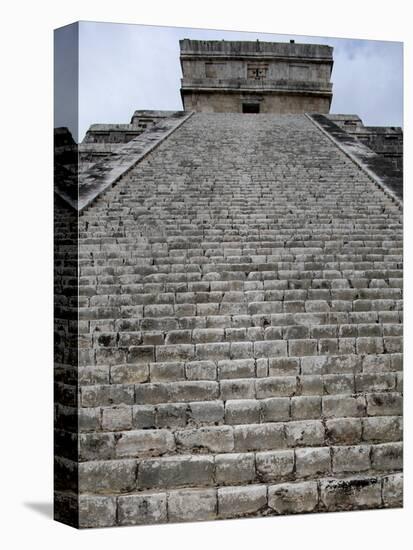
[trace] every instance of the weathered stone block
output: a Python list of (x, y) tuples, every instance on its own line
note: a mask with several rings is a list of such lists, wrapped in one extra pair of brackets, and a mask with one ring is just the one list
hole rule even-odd
[(232, 427), (226, 426), (221, 426), (217, 427), (204, 427), (197, 429), (190, 429), (183, 431), (179, 431), (175, 432), (175, 437), (177, 446), (185, 450), (209, 452), (230, 452), (234, 450), (234, 437)]
[(225, 340), (224, 329), (216, 328), (209, 328), (207, 329), (193, 329), (192, 334), (193, 342), (197, 344), (202, 343), (223, 342), (221, 341)]
[(144, 384), (135, 386), (135, 394), (137, 404), (145, 405), (152, 404), (157, 404), (169, 402), (181, 402), (210, 400), (218, 398), (218, 385), (216, 382), (204, 381), (200, 382), (192, 381), (178, 382), (152, 384)]
[(317, 482), (302, 482), (300, 483), (286, 483), (277, 485), (269, 486), (268, 491), (268, 505), (279, 514), (298, 513), (310, 512), (314, 511), (318, 503)]
[(330, 308), (328, 304), (327, 301), (323, 300), (307, 300), (305, 303), (305, 311), (308, 312), (327, 312), (331, 309)]
[(401, 417), (371, 417), (362, 419), (363, 431), (363, 440), (368, 442), (379, 443), (401, 440), (403, 435), (403, 423)]
[(143, 343), (142, 342), (142, 333), (139, 331), (134, 331), (130, 332), (120, 332), (119, 334), (119, 338), (118, 343), (119, 347), (124, 347), (128, 348), (132, 346), (138, 346)]
[(226, 360), (218, 362), (218, 376), (220, 380), (229, 379), (252, 378), (255, 374), (255, 363), (253, 359), (242, 359), (238, 360)]
[(163, 382), (170, 382), (181, 381), (185, 380), (185, 368), (183, 362), (168, 362), (164, 363), (161, 362), (157, 363), (150, 363), (150, 380), (152, 383)]
[(217, 371), (215, 363), (212, 361), (199, 361), (195, 362), (186, 362), (185, 367), (186, 378), (189, 380), (215, 380), (217, 377)]
[(340, 447), (334, 447), (332, 461), (334, 473), (352, 472), (356, 472), (368, 470), (370, 467), (370, 446), (364, 445), (360, 446)]
[(292, 474), (294, 469), (294, 451), (290, 450), (284, 451), (276, 451), (256, 452), (256, 466), (257, 474), (264, 482), (279, 480)]
[(251, 399), (247, 400), (227, 400), (225, 406), (225, 422), (228, 424), (239, 424), (258, 423), (260, 420), (260, 402), (256, 400)]
[(83, 407), (91, 407), (126, 404), (124, 405), (130, 405), (134, 404), (134, 385), (96, 385), (94, 386), (85, 386), (81, 388), (81, 402)]
[(268, 358), (260, 358), (255, 360), (256, 366), (256, 377), (259, 378), (263, 378), (268, 376)]
[(381, 329), (380, 325), (376, 324), (361, 324), (359, 325), (358, 326), (358, 336), (363, 337), (380, 337), (381, 335)]
[(182, 344), (188, 344), (192, 343), (192, 330), (172, 330), (167, 333), (165, 339), (165, 345)]
[(403, 369), (403, 354), (401, 353), (396, 353), (389, 355), (390, 359), (391, 369), (394, 371), (402, 371)]
[(248, 305), (248, 313), (251, 315), (260, 314), (264, 314), (269, 315), (272, 313), (278, 313), (282, 311), (282, 302), (276, 301), (269, 301), (267, 302), (250, 302)]
[(138, 470), (138, 487), (142, 489), (146, 489), (177, 487), (189, 485), (210, 485), (213, 483), (214, 469), (214, 461), (213, 457), (207, 456), (201, 456), (188, 455), (184, 456), (177, 456), (152, 459), (145, 459), (140, 462)]
[(215, 475), (217, 483), (228, 484), (232, 484), (253, 481), (255, 477), (255, 458), (253, 453), (233, 453), (231, 454), (227, 454), (217, 455), (215, 458), (216, 474)]
[[(187, 361), (194, 359), (195, 355), (195, 346), (190, 344), (175, 344), (177, 345), (172, 345), (156, 346), (156, 361), (162, 362)], [(154, 361), (153, 357), (150, 361)], [(209, 357), (204, 357), (207, 359)]]
[(162, 428), (174, 428), (185, 427), (187, 422), (187, 415), (186, 413), (187, 405), (183, 403), (170, 403), (166, 404), (157, 405), (156, 410), (156, 423), (157, 427)]
[(297, 390), (297, 382), (296, 377), (288, 376), (282, 376), (278, 377), (270, 377), (262, 379), (257, 379), (256, 384), (256, 388), (257, 398), (260, 399), (275, 397), (279, 396), (281, 397), (294, 395)]
[(235, 451), (246, 451), (263, 450), (280, 448), (284, 448), (286, 445), (284, 430), (282, 424), (263, 424), (259, 425), (235, 426), (234, 431)]
[[(118, 364), (126, 363), (127, 361), (128, 354), (126, 353), (126, 349), (112, 348), (97, 348), (95, 352), (95, 359), (97, 365), (108, 365), (110, 366)], [(85, 350), (79, 349), (79, 360), (80, 364), (85, 365), (90, 364), (94, 362), (90, 356), (91, 350)], [(142, 361), (146, 362), (143, 357)]]
[(320, 375), (324, 373), (327, 363), (327, 357), (323, 356), (310, 356), (306, 357), (301, 357), (301, 371), (303, 375)]
[(112, 431), (127, 430), (132, 428), (132, 407), (116, 406), (117, 407), (105, 408), (102, 409), (102, 429), (106, 431)]
[(289, 355), (294, 357), (313, 356), (317, 354), (317, 340), (304, 339), (300, 340), (288, 340), (288, 347)]
[(315, 396), (301, 396), (297, 397), (291, 397), (291, 415), (292, 419), (296, 420), (316, 418), (319, 418), (321, 414), (321, 397)]
[(394, 474), (388, 476), (383, 479), (383, 502), (386, 507), (403, 507), (403, 474)]
[(115, 438), (114, 434), (100, 433), (79, 434), (79, 460), (107, 460), (115, 457)]
[[(283, 335), (283, 332), (281, 327), (271, 326), (264, 328), (264, 336), (263, 336), (265, 340), (272, 340), (270, 341), (278, 340), (282, 339)], [(257, 340), (262, 340), (262, 338), (254, 338)]]
[(322, 395), (324, 391), (323, 380), (322, 376), (318, 375), (306, 375), (298, 377), (297, 393), (303, 395)]
[(175, 441), (173, 436), (170, 431), (166, 430), (136, 430), (138, 431), (122, 432), (119, 437), (116, 444), (116, 455), (118, 458), (131, 457), (137, 457), (143, 454), (149, 454), (158, 455), (175, 449)]
[(334, 325), (317, 325), (312, 327), (311, 328), (311, 336), (313, 339), (328, 338), (335, 338), (337, 335), (337, 327)]
[(349, 354), (354, 354), (356, 350), (356, 339), (354, 338), (339, 338), (338, 343), (338, 353), (346, 355)]
[(218, 516), (222, 518), (242, 516), (258, 513), (257, 512), (267, 504), (267, 490), (265, 486), (257, 485), (251, 485), (244, 487), (226, 487), (218, 489)]
[(392, 356), (387, 354), (381, 355), (376, 355), (367, 355), (363, 358), (362, 362), (363, 368), (363, 373), (389, 372), (393, 370), (391, 362)]
[(395, 442), (393, 443), (386, 443), (372, 446), (372, 456), (371, 460), (373, 468), (377, 470), (401, 470), (403, 467), (403, 444), (400, 442)]
[(216, 343), (196, 344), (196, 355), (197, 359), (202, 360), (219, 360), (228, 359), (230, 356), (230, 343), (224, 343)]
[(79, 510), (78, 515), (80, 528), (95, 528), (112, 526), (116, 524), (116, 498), (107, 496), (85, 495), (81, 495), (79, 498)]
[(299, 374), (300, 370), (300, 360), (297, 358), (282, 357), (278, 358), (271, 357), (268, 364), (269, 368), (269, 376), (276, 376), (280, 375), (282, 376), (295, 375)]
[(351, 394), (355, 393), (354, 375), (350, 374), (334, 374), (323, 376), (324, 392), (329, 395), (344, 394)]
[(168, 504), (168, 521), (176, 521), (210, 520), (216, 518), (217, 510), (217, 497), (215, 489), (187, 489), (189, 490), (172, 491), (169, 493)]
[(136, 473), (137, 465), (136, 460), (110, 460), (106, 461), (99, 460), (79, 464), (79, 491), (82, 493), (119, 493), (128, 492), (134, 490), (136, 486)]
[(283, 309), (281, 310), (285, 313), (300, 313), (305, 311), (305, 302), (302, 300), (289, 300), (291, 301), (286, 300), (283, 302), (281, 302)]
[(322, 338), (318, 340), (318, 350), (320, 354), (329, 355), (333, 355), (338, 353), (339, 347), (339, 340), (335, 338)]
[(191, 401), (204, 401), (213, 400), (218, 398), (219, 388), (217, 382), (208, 381), (192, 382), (188, 381), (186, 382), (168, 383), (168, 389), (169, 401), (179, 402), (180, 401), (186, 402)]
[(254, 341), (254, 357), (258, 358), (261, 357), (272, 357), (287, 356), (287, 342), (280, 340), (266, 340), (262, 341)]
[(326, 362), (324, 368), (324, 374), (353, 374), (361, 371), (361, 367), (362, 363), (361, 357), (357, 355), (349, 354), (351, 355), (338, 355), (326, 356)]
[(289, 420), (290, 416), (290, 399), (287, 397), (275, 397), (273, 398), (263, 399), (260, 401), (261, 407), (261, 413), (263, 422), (277, 422)]
[(283, 332), (283, 338), (287, 340), (308, 339), (310, 335), (310, 331), (309, 327), (302, 325), (290, 325), (292, 326), (287, 326)]
[(239, 341), (250, 340), (250, 339), (247, 335), (247, 329), (243, 328), (226, 328), (225, 331), (225, 339), (226, 341), (235, 342)]
[(133, 428), (137, 429), (148, 428), (155, 428), (155, 407), (150, 405), (137, 405), (132, 407), (132, 424)]
[(146, 493), (146, 494), (122, 496), (118, 497), (118, 521), (119, 525), (135, 525), (150, 524), (165, 523), (167, 520), (167, 502), (166, 493)]
[(336, 480), (320, 480), (321, 501), (327, 510), (333, 511), (380, 507), (381, 503), (381, 483), (379, 479), (372, 477), (364, 478), (352, 478)]
[(99, 431), (101, 428), (101, 408), (79, 408), (78, 411), (78, 427), (80, 432), (88, 432)]
[[(90, 385), (109, 384), (109, 366), (99, 366), (95, 366), (83, 367), (78, 367), (78, 382), (79, 386)], [(64, 380), (67, 380), (67, 375), (65, 372)], [(56, 380), (56, 374), (55, 377)]]
[(168, 304), (153, 304), (144, 306), (144, 317), (172, 317), (174, 314), (174, 309), (172, 305)]
[(256, 391), (255, 384), (255, 380), (250, 380), (239, 379), (235, 380), (224, 380), (220, 382), (220, 398), (225, 401), (233, 399), (251, 399), (255, 398)]
[(387, 354), (388, 353), (402, 353), (403, 351), (403, 338), (400, 336), (386, 336), (383, 338), (384, 344), (384, 348)]
[(110, 368), (110, 377), (111, 383), (116, 384), (131, 384), (147, 382), (149, 379), (149, 367), (147, 364), (131, 365), (125, 364), (127, 365), (115, 365)]
[(329, 473), (331, 470), (331, 457), (329, 448), (304, 448), (295, 450), (295, 458), (296, 472), (298, 477), (316, 476)]
[(306, 421), (296, 421), (285, 424), (285, 429), (288, 446), (294, 447), (299, 446), (323, 445), (325, 436), (323, 423), (319, 420), (308, 420)]
[(391, 416), (402, 415), (402, 410), (403, 404), (401, 395), (397, 393), (373, 393), (371, 394), (367, 394), (367, 411), (368, 415), (375, 416), (384, 416), (388, 415)]
[(224, 403), (221, 401), (210, 401), (206, 402), (197, 402), (189, 403), (188, 417), (188, 421), (199, 425), (206, 424), (218, 424), (223, 422), (224, 418)]
[(362, 426), (361, 419), (357, 418), (341, 418), (337, 419), (326, 420), (326, 433), (327, 441), (333, 444), (352, 444), (361, 442), (362, 432)]
[(392, 373), (375, 373), (373, 374), (360, 374), (355, 376), (355, 385), (357, 393), (366, 392), (375, 392), (395, 390), (396, 380), (396, 376)]
[(254, 357), (253, 348), (253, 342), (230, 342), (230, 359), (243, 359), (250, 358)]
[(146, 364), (155, 360), (155, 350), (154, 346), (131, 346), (128, 351), (127, 363), (134, 364)]
[(383, 353), (384, 349), (383, 344), (383, 338), (365, 337), (360, 337), (356, 339), (356, 349), (358, 354), (379, 354)]
[(327, 417), (359, 417), (365, 415), (366, 408), (365, 399), (363, 396), (349, 396), (336, 395), (332, 396), (326, 396), (322, 398), (322, 406), (323, 414)]

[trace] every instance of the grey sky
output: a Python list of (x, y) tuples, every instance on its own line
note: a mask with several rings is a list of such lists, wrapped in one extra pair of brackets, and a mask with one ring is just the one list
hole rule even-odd
[(81, 22), (79, 30), (79, 138), (83, 139), (84, 134), (91, 123), (127, 123), (135, 109), (183, 109), (179, 92), (181, 73), (179, 58), (179, 38), (241, 40), (286, 41), (293, 37), (297, 42), (329, 44), (334, 47), (333, 96), (331, 112), (336, 113), (358, 114), (366, 125), (403, 126), (403, 43), (272, 34), (222, 31), (105, 23)]

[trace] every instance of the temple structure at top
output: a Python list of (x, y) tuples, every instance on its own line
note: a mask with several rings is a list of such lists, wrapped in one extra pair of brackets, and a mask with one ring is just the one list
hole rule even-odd
[(181, 83), (181, 96), (185, 110), (200, 112), (220, 112), (297, 114), (306, 112), (329, 113), (332, 97), (332, 85), (330, 81), (333, 64), (333, 48), (328, 45), (288, 43), (281, 43), (254, 41), (208, 41), (184, 39), (180, 41), (180, 58), (183, 77)]

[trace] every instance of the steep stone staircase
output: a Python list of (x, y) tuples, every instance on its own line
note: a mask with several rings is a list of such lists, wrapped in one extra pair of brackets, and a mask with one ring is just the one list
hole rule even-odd
[[(79, 455), (80, 525), (102, 526), (399, 506), (401, 502), (402, 436), (402, 219), (399, 207), (361, 171), (304, 115), (195, 114), (148, 156), (80, 215), (80, 282)], [(59, 468), (67, 468), (68, 458), (60, 458)]]

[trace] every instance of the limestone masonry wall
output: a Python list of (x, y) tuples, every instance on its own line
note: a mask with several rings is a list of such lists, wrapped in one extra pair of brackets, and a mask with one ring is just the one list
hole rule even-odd
[(254, 42), (242, 41), (204, 41), (184, 39), (180, 41), (180, 58), (183, 77), (181, 83), (181, 93), (184, 109), (205, 112), (244, 112), (244, 103), (255, 103), (260, 112), (287, 113), (297, 113), (312, 112), (329, 113), (332, 96), (332, 85), (330, 80), (333, 63), (332, 48), (325, 45), (310, 44)]
[[(69, 298), (73, 272), (65, 265), (67, 215), (56, 224), (57, 239), (61, 239), (58, 279), (62, 305), (78, 306), (78, 365), (65, 354), (56, 355), (56, 478), (56, 498), (61, 520), (83, 527), (141, 524), (324, 511), (395, 507), (402, 506), (402, 218), (400, 208), (304, 115), (195, 113), (130, 171), (81, 212), (78, 219), (79, 297)], [(56, 325), (65, 342), (70, 323), (64, 315)]]
[(246, 92), (238, 93), (218, 93), (220, 92), (206, 93), (195, 93), (186, 95), (185, 102), (185, 109), (188, 111), (203, 112), (214, 112), (223, 113), (227, 112), (242, 113), (244, 103), (254, 103), (259, 102), (261, 113), (298, 114), (306, 112), (329, 113), (330, 100), (324, 97), (314, 96), (310, 97), (290, 94), (260, 94), (254, 95)]

